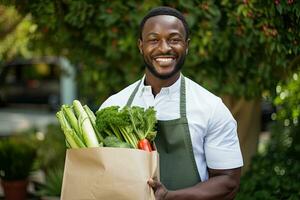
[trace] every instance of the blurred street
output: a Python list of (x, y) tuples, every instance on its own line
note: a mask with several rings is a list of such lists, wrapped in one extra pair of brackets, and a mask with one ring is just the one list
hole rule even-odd
[(58, 123), (55, 116), (55, 112), (51, 112), (41, 107), (31, 106), (15, 106), (13, 107), (1, 108), (0, 111), (0, 137), (2, 136), (6, 136), (20, 132), (30, 128), (36, 128), (38, 132), (39, 131), (43, 132), (48, 124), (54, 123)]

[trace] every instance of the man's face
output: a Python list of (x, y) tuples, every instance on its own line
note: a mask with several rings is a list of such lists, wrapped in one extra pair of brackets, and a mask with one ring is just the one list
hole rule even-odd
[(139, 40), (139, 49), (144, 59), (147, 69), (156, 77), (160, 79), (167, 79), (178, 73), (184, 63), (185, 57), (187, 52), (188, 44), (188, 40), (186, 40), (186, 33), (183, 25), (181, 21), (177, 18), (173, 16), (165, 15), (160, 15), (149, 18), (144, 25), (142, 33), (142, 39)]

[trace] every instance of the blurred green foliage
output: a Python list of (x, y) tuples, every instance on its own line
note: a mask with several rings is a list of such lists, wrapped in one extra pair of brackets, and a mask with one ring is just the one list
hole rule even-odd
[(300, 172), (300, 160), (299, 156), (300, 152), (300, 140), (299, 136), (300, 130), (300, 126), (285, 126), (283, 122), (276, 121), (271, 130), (272, 135), (266, 152), (265, 154), (259, 154), (255, 156), (251, 163), (251, 166), (248, 172), (242, 177), (241, 182), (240, 190), (236, 198), (238, 200), (248, 200), (252, 199), (261, 200), (296, 200), (300, 199)]
[(7, 138), (0, 138), (0, 177), (5, 180), (22, 180), (28, 178), (29, 175), (33, 168), (37, 153), (37, 150), (39, 145), (39, 141), (35, 138), (33, 134), (23, 133), (25, 134), (11, 136)]
[(64, 135), (59, 125), (55, 124), (48, 124), (47, 128), (38, 150), (37, 153), (37, 167), (45, 173), (45, 183), (36, 183), (36, 195), (41, 196), (56, 196), (56, 197), (60, 196), (62, 184), (63, 176), (64, 166), (66, 151), (66, 147)]
[(285, 200), (296, 200), (300, 199), (300, 172), (300, 127), (299, 123), (300, 115), (300, 91), (299, 72), (293, 74), (289, 80), (285, 82), (281, 82), (277, 87), (277, 95), (275, 98), (274, 102), (278, 109), (275, 119), (270, 128), (271, 136), (265, 152), (255, 156), (251, 163), (250, 169), (242, 178), (240, 191), (236, 199), (245, 200), (251, 199), (264, 200), (274, 199)]
[(65, 56), (78, 66), (79, 78), (79, 91), (82, 97), (90, 98), (95, 102), (100, 103), (109, 96), (141, 77), (143, 70), (143, 64), (137, 48), (138, 31), (139, 23), (147, 11), (155, 6), (164, 5), (174, 7), (181, 11), (186, 17), (191, 29), (191, 40), (189, 53), (184, 70), (185, 74), (212, 91), (217, 93), (249, 98), (260, 97), (263, 91), (272, 92), (279, 80), (283, 79), (293, 70), (289, 63), (300, 53), (300, 2), (291, 0), (287, 1), (275, 1), (242, 0), (236, 1), (223, 0), (217, 1), (212, 0), (168, 1), (162, 0), (146, 1), (120, 0), (116, 1), (64, 0), (50, 1), (52, 0), (20, 1), (13, 0), (5, 3), (15, 5), (18, 10), (25, 15), (31, 12), (34, 22), (38, 25), (37, 30), (42, 34), (41, 43), (35, 42), (37, 46), (51, 47), (54, 54)]
[[(277, 96), (274, 101), (275, 104), (278, 108), (278, 110), (276, 118), (282, 120), (283, 120), (285, 125), (288, 126), (291, 124), (295, 125), (299, 124), (300, 114), (300, 72), (296, 73), (294, 73), (291, 78), (288, 81), (279, 83), (276, 88)], [(290, 109), (285, 109), (288, 108)]]
[(58, 197), (60, 196), (61, 192), (63, 177), (63, 175), (64, 169), (59, 167), (60, 168), (55, 167), (50, 169), (46, 175), (46, 181), (45, 183), (37, 193), (41, 196), (45, 196)]
[(31, 47), (31, 42), (38, 38), (37, 25), (33, 23), (31, 15), (29, 14), (22, 16), (15, 10), (13, 6), (6, 6), (0, 5), (0, 62), (8, 62), (16, 57), (31, 58), (32, 56), (37, 54), (37, 51), (33, 51)]
[(41, 144), (38, 150), (38, 168), (41, 169), (47, 174), (49, 170), (56, 168), (64, 168), (64, 163), (66, 151), (66, 148), (64, 135), (58, 125), (57, 125), (52, 124), (48, 125), (47, 130), (44, 137), (45, 137), (41, 142)]

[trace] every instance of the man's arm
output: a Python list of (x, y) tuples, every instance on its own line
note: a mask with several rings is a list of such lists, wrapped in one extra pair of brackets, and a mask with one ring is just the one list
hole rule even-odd
[(173, 191), (168, 191), (164, 186), (164, 185), (157, 181), (152, 181), (154, 180), (149, 181), (149, 185), (153, 188), (155, 192), (155, 196), (157, 200), (174, 200), (172, 199), (179, 200), (225, 200), (229, 200), (234, 198), (239, 187), (241, 171), (241, 168), (234, 169), (222, 170), (209, 169), (209, 179), (196, 185), (192, 187)]

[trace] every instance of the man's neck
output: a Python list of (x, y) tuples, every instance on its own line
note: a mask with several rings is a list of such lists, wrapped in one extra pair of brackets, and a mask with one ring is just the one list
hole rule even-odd
[(145, 85), (149, 85), (151, 86), (153, 95), (155, 96), (160, 92), (161, 88), (166, 87), (168, 87), (172, 85), (178, 80), (180, 76), (180, 72), (177, 73), (171, 77), (167, 79), (160, 79), (154, 76), (151, 72), (146, 69), (145, 76)]

